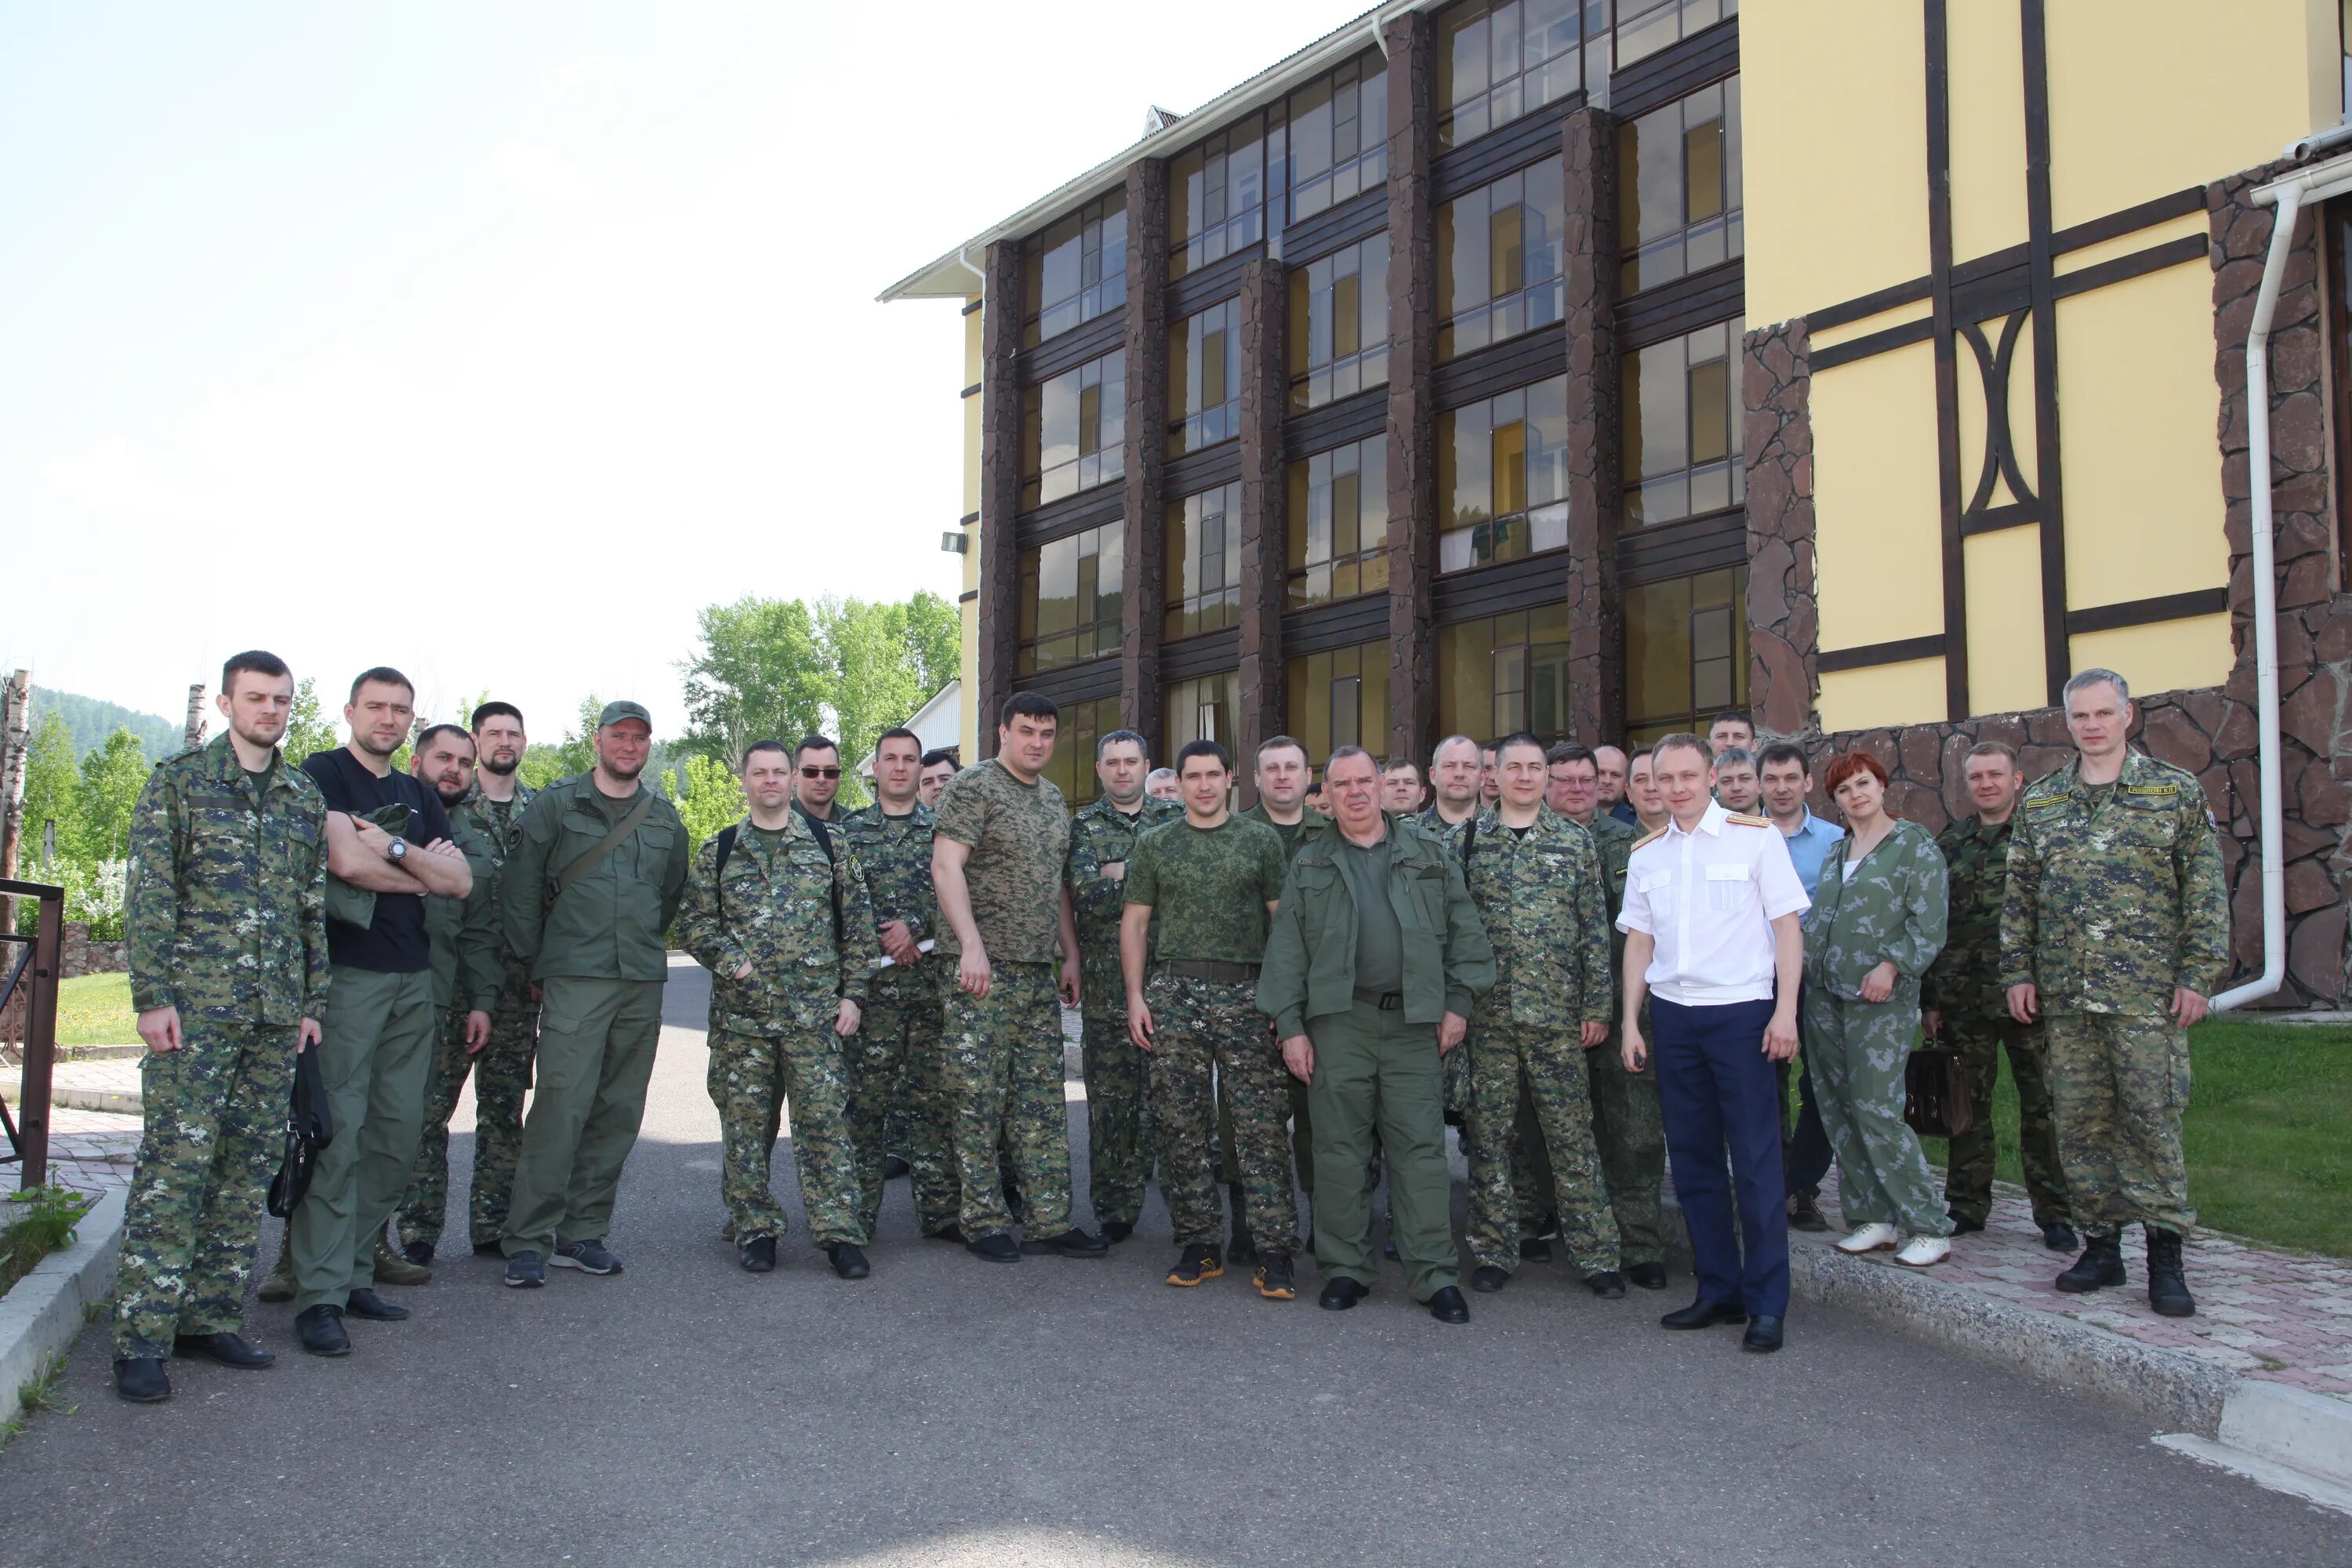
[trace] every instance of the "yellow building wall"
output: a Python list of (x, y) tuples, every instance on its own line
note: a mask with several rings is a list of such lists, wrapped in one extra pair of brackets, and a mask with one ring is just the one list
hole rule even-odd
[(1963, 540), (1963, 563), (1968, 592), (1966, 618), (1970, 707), (1980, 713), (2016, 711), (2046, 706), (2047, 694), (2042, 616), (2041, 529), (2023, 525)]
[[(962, 559), (961, 655), (962, 727), (960, 755), (966, 764), (979, 760), (978, 717), (982, 690), (979, 676), (979, 617), (976, 594), (980, 586), (982, 523), (976, 522), (964, 528), (966, 545)], [(980, 511), (982, 490), (982, 396), (976, 394), (962, 399), (964, 440), (963, 517)], [(982, 379), (984, 364), (984, 311), (976, 310), (962, 318), (965, 331), (965, 386), (975, 384)]]
[[(1949, 157), (1953, 250), (1956, 260), (1965, 260), (2027, 242), (2029, 226), (2024, 173), (2027, 163), (2021, 7), (2011, 0), (1958, 0), (1947, 7), (1948, 79), (1954, 98)], [(1924, 195), (1924, 163), (1910, 183)]]
[(1821, 677), (1820, 716), (1824, 733), (1941, 721), (1946, 713), (1944, 659), (1937, 658), (1852, 670), (1825, 672)]
[(2189, 619), (2074, 636), (2070, 638), (2073, 668), (2105, 668), (2124, 675), (2136, 698), (2219, 684), (2226, 679), (2233, 659), (2229, 614), (2222, 613)]
[[(1922, 343), (1813, 374), (1811, 383), (1821, 649), (1831, 651), (1927, 635), (1941, 627), (1941, 544), (1931, 350)], [(1940, 696), (1934, 710), (1913, 718), (1940, 717)]]

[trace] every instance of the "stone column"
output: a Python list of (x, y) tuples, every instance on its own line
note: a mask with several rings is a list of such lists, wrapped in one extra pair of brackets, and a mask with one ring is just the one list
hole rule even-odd
[(1236, 727), (1244, 805), (1255, 804), (1254, 768), (1247, 764), (1259, 743), (1283, 731), (1285, 700), (1281, 621), (1285, 597), (1286, 535), (1283, 422), (1286, 403), (1286, 321), (1287, 276), (1281, 261), (1263, 258), (1246, 265), (1242, 277), (1240, 300), (1241, 365), (1240, 445), (1242, 484), (1239, 651)]
[(1014, 689), (1018, 637), (1019, 556), (1016, 522), (1021, 493), (1022, 403), (1017, 371), (1022, 318), (1020, 247), (1008, 239), (990, 246), (985, 261), (982, 433), (982, 515), (980, 526), (978, 748), (982, 756), (993, 754), (999, 705)]
[(1564, 311), (1566, 334), (1570, 526), (1566, 592), (1570, 633), (1570, 716), (1573, 735), (1585, 744), (1617, 743), (1624, 734), (1622, 612), (1617, 580), (1617, 546), (1622, 490), (1621, 380), (1614, 321), (1620, 271), (1617, 235), (1614, 128), (1607, 110), (1586, 106), (1569, 114), (1564, 128)]
[(1748, 332), (1744, 345), (1743, 394), (1748, 574), (1746, 595), (1750, 643), (1749, 708), (1760, 731), (1791, 737), (1814, 727), (1818, 624), (1815, 601), (1812, 450), (1809, 406), (1809, 334), (1802, 318)]
[(1390, 754), (1425, 755), (1436, 737), (1436, 644), (1432, 584), (1436, 561), (1436, 477), (1434, 374), (1437, 308), (1433, 173), (1434, 137), (1433, 28), (1426, 14), (1415, 11), (1397, 18), (1387, 26), (1390, 139), (1388, 152), (1390, 345), (1387, 447), (1390, 564)]
[(1130, 166), (1127, 179), (1128, 244), (1124, 345), (1126, 459), (1124, 602), (1122, 607), (1121, 723), (1146, 735), (1151, 753), (1160, 748), (1161, 705), (1160, 655), (1165, 607), (1164, 520), (1168, 350), (1165, 293), (1169, 250), (1169, 182), (1165, 161), (1146, 160)]

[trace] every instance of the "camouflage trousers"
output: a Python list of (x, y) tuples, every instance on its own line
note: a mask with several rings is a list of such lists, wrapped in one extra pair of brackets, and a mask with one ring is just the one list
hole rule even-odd
[(226, 1025), (187, 1017), (179, 1050), (147, 1053), (142, 1061), (142, 1136), (128, 1199), (116, 1285), (113, 1358), (169, 1357), (176, 1335), (239, 1331), (265, 1194), (278, 1157), (293, 1073), (296, 1031), (290, 1026)]
[(930, 960), (915, 971), (887, 968), (874, 976), (858, 1034), (842, 1044), (848, 1072), (850, 1136), (856, 1153), (859, 1219), (870, 1237), (878, 1224), (887, 1158), (894, 1152), (908, 1164), (919, 1228), (927, 1236), (956, 1222), (959, 1204), (940, 1070), (941, 1015)]
[(719, 1113), (721, 1128), (721, 1196), (728, 1213), (728, 1236), (738, 1243), (787, 1232), (787, 1213), (771, 1191), (772, 1160), (787, 1098), (792, 1110), (791, 1137), (810, 1237), (820, 1248), (842, 1241), (863, 1246), (871, 1237), (857, 1215), (857, 1166), (849, 1131), (849, 1093), (842, 1044), (826, 1017), (804, 1027), (783, 1024), (768, 1036), (721, 1030), (711, 1035), (706, 1088)]
[(1563, 1240), (1572, 1264), (1586, 1276), (1619, 1268), (1619, 1237), (1593, 1136), (1588, 1075), (1573, 1024), (1565, 1031), (1493, 1016), (1482, 1003), (1466, 1040), (1469, 1105), (1465, 1125), (1469, 1193), (1467, 1237), (1475, 1264), (1512, 1272), (1517, 1268), (1521, 1228), (1514, 1161), (1523, 1095), (1532, 1110), (1552, 1173)]
[(1873, 1004), (1831, 995), (1823, 986), (1808, 985), (1803, 994), (1803, 1036), (1822, 1122), (1840, 1171), (1839, 1208), (1849, 1228), (1873, 1223), (1888, 1224), (1906, 1236), (1948, 1237), (1953, 1228), (1916, 1134), (1904, 1121), (1906, 1065), (1918, 1026), (1916, 987), (1900, 986), (1887, 1002)]
[(1151, 1168), (1155, 1142), (1144, 1058), (1129, 1035), (1124, 1010), (1118, 1013), (1087, 1014), (1083, 1019), (1082, 1068), (1087, 1100), (1090, 1207), (1097, 1224), (1120, 1223), (1132, 1226), (1139, 1216)]
[(2195, 1212), (2189, 1203), (2180, 1123), (2190, 1100), (2191, 1070), (2188, 1034), (2162, 1016), (2048, 1015), (2043, 1031), (2059, 1147), (2073, 1220), (2088, 1236), (2105, 1237), (2135, 1221), (2187, 1235), (2194, 1228)]
[(1216, 1245), (1222, 1238), (1216, 1177), (1217, 1085), (1222, 1082), (1232, 1113), (1243, 1200), (1251, 1232), (1261, 1251), (1298, 1252), (1298, 1217), (1286, 1123), (1288, 1109), (1287, 1073), (1255, 1002), (1255, 981), (1217, 981), (1177, 974), (1163, 967), (1151, 975), (1145, 993), (1155, 1024), (1148, 1070), (1164, 1191), (1177, 1245)]
[(476, 1129), (467, 1208), (469, 1239), (474, 1247), (495, 1247), (503, 1234), (516, 1163), (520, 1158), (525, 1094), (530, 1088), (536, 1045), (538, 1006), (523, 984), (513, 984), (491, 1016), (489, 1039), (478, 1053), (467, 1053), (465, 1043), (466, 1007), (453, 1007), (443, 1016), (418, 1152), (396, 1220), (400, 1241), (432, 1247), (440, 1240), (447, 1208), (449, 1124), (469, 1075), (476, 1089)]
[(2046, 1048), (2040, 1026), (2021, 1026), (2008, 1018), (1946, 1016), (1942, 1042), (1955, 1050), (1967, 1079), (1977, 1120), (1969, 1132), (1950, 1140), (1945, 1198), (1955, 1215), (1981, 1225), (1989, 1215), (1997, 1158), (1990, 1113), (2000, 1055), (2005, 1048), (2020, 1102), (2021, 1159), (2035, 1226), (2045, 1227), (2071, 1220), (2046, 1069)]
[[(1624, 1068), (1618, 1033), (1613, 1026), (1605, 1043), (1583, 1053), (1591, 1103), (1593, 1135), (1619, 1233), (1622, 1263), (1626, 1267), (1664, 1262), (1661, 1197), (1665, 1167), (1664, 1133), (1655, 1079), (1651, 1073), (1631, 1073)], [(1511, 1177), (1519, 1205), (1521, 1237), (1526, 1240), (1550, 1234), (1547, 1219), (1556, 1224), (1558, 1205), (1552, 1170), (1530, 1097), (1521, 1094)]]
[(1061, 1016), (1055, 963), (994, 961), (988, 996), (979, 999), (957, 986), (944, 997), (944, 1086), (961, 1194), (961, 1226), (968, 1239), (1011, 1230), (1013, 1220), (1003, 1193), (999, 1141), (1008, 1142), (1022, 1202), (1024, 1228), (1032, 1238), (1052, 1237), (1070, 1228), (1071, 1186)]

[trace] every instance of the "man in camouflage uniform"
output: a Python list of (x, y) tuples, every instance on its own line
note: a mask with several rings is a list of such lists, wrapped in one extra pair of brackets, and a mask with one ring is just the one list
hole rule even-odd
[(1143, 736), (1119, 729), (1097, 741), (1095, 766), (1103, 794), (1076, 813), (1072, 823), (1066, 876), (1082, 959), (1082, 1066), (1087, 1098), (1090, 1205), (1108, 1241), (1121, 1242), (1130, 1235), (1141, 1210), (1152, 1157), (1143, 1060), (1129, 1035), (1118, 947), (1124, 884), (1135, 844), (1142, 831), (1182, 816), (1182, 806), (1147, 796), (1142, 783), (1150, 770)]
[(2215, 827), (2196, 777), (2126, 746), (2133, 714), (2126, 681), (2112, 671), (2091, 668), (2071, 678), (2063, 693), (2078, 758), (2026, 790), (2012, 837), (2001, 930), (2001, 976), (2014, 1020), (2042, 1020), (2068, 1205), (2087, 1242), (2084, 1253), (2056, 1282), (2072, 1294), (2125, 1282), (2118, 1232), (2135, 1219), (2146, 1228), (2150, 1306), (2163, 1316), (2189, 1316), (2196, 1310), (2183, 1273), (2181, 1245), (2196, 1217), (2189, 1204), (2179, 1129), (2191, 1088), (2188, 1029), (2203, 1018), (2228, 959), (2228, 905)]
[[(936, 950), (956, 960), (956, 988), (945, 996), (946, 1083), (961, 1193), (961, 1224), (969, 1250), (992, 1262), (1017, 1263), (1024, 1252), (1073, 1257), (1103, 1257), (1108, 1244), (1072, 1225), (1060, 1001), (1080, 1002), (1079, 951), (1064, 879), (1070, 826), (1061, 793), (1041, 775), (1051, 759), (1060, 714), (1055, 704), (1034, 692), (1015, 692), (1000, 708), (996, 756), (959, 773), (943, 792), (934, 814), (933, 881), (943, 925)], [(1016, 1245), (999, 1179), (999, 1142), (1008, 1138), (1018, 1177), (1026, 1239)]]
[(295, 698), (293, 681), (283, 661), (257, 649), (227, 660), (217, 701), (229, 728), (205, 747), (180, 753), (155, 769), (141, 794), (130, 835), (125, 919), (133, 1003), (148, 1053), (142, 1060), (143, 1131), (127, 1204), (117, 1278), (112, 1352), (117, 1392), (142, 1404), (171, 1396), (162, 1361), (175, 1353), (202, 1354), (234, 1368), (263, 1368), (275, 1357), (241, 1339), (244, 1295), (298, 1051), (317, 1047), (330, 973), (324, 921), (325, 802), (314, 785), (277, 754)]
[(2046, 1057), (2042, 1027), (2011, 1018), (2000, 976), (2000, 937), (2013, 818), (2022, 784), (2012, 748), (1990, 740), (1972, 746), (1965, 762), (1966, 781), (1978, 813), (1954, 821), (1936, 838), (1948, 868), (1949, 908), (1946, 944), (1925, 979), (1922, 1023), (1927, 1037), (1957, 1051), (1977, 1116), (1969, 1131), (1950, 1140), (1945, 1195), (1957, 1235), (1982, 1229), (1989, 1215), (1995, 1166), (1991, 1109), (2000, 1055), (2005, 1049), (2020, 1102), (2021, 1156), (2033, 1215), (2050, 1250), (2072, 1252), (2077, 1245), (2069, 1213), (2045, 1069)]
[(1564, 1241), (1571, 1260), (1596, 1296), (1623, 1296), (1616, 1227), (1594, 1142), (1585, 1054), (1606, 1041), (1611, 1001), (1609, 921), (1600, 862), (1590, 834), (1544, 805), (1549, 766), (1542, 742), (1528, 733), (1507, 736), (1497, 746), (1503, 796), (1465, 840), (1465, 881), (1496, 954), (1497, 982), (1475, 1004), (1467, 1040), (1470, 1082), (1468, 1154), (1473, 1289), (1500, 1291), (1519, 1258), (1520, 1230), (1513, 1167), (1522, 1097), (1529, 1103), (1555, 1178)]
[(793, 1151), (812, 1239), (843, 1279), (865, 1279), (871, 1269), (861, 1249), (871, 1233), (860, 1212), (859, 1154), (853, 1141), (845, 1044), (858, 1033), (870, 972), (880, 958), (867, 885), (846, 846), (828, 856), (807, 816), (790, 805), (793, 763), (780, 742), (761, 742), (746, 751), (742, 771), (750, 818), (710, 837), (696, 853), (679, 911), (677, 931), (684, 948), (711, 973), (708, 1087), (722, 1122), (722, 1195), (742, 1268), (752, 1273), (772, 1271), (787, 1214), (770, 1191), (772, 1162), (784, 1103), (790, 1099)]
[(1225, 1081), (1257, 1259), (1255, 1288), (1268, 1300), (1295, 1300), (1291, 1258), (1297, 1248), (1297, 1214), (1284, 1126), (1288, 1099), (1281, 1057), (1255, 1001), (1269, 918), (1279, 900), (1288, 861), (1273, 829), (1230, 814), (1231, 757), (1214, 741), (1194, 740), (1175, 759), (1185, 816), (1150, 830), (1138, 840), (1126, 884), (1120, 952), (1130, 1039), (1146, 1054), (1166, 1198), (1181, 1255), (1167, 1282), (1187, 1288), (1223, 1273), (1214, 1181), (1215, 1078)]
[[(1442, 740), (1433, 752), (1431, 768), (1433, 795), (1431, 805), (1414, 819), (1459, 856), (1485, 810), (1495, 803), (1489, 787), (1496, 769), (1496, 752), (1460, 733)], [(1458, 1127), (1465, 1126), (1471, 1095), (1469, 1054), (1465, 1051), (1449, 1052), (1443, 1062), (1445, 1121)]]

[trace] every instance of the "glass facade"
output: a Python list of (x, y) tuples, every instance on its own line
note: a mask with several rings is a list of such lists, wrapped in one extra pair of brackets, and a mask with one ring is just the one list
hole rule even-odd
[(1622, 68), (1738, 13), (1738, 0), (1617, 0), (1618, 15), (1615, 37), (1617, 65)]
[(1624, 595), (1625, 688), (1628, 734), (1638, 742), (1683, 730), (1703, 732), (1707, 720), (1725, 709), (1747, 705), (1749, 653), (1738, 629), (1745, 625), (1745, 567), (1725, 569), (1628, 588)]
[(1031, 347), (1125, 304), (1127, 219), (1123, 191), (1093, 203), (1046, 228), (1024, 247), (1024, 345)]
[(1026, 510), (1124, 477), (1125, 398), (1123, 353), (1113, 353), (1025, 390), (1023, 395), (1023, 506)]
[(1618, 143), (1622, 288), (1628, 295), (1744, 255), (1738, 81), (1736, 76), (1621, 126)]
[(1018, 669), (1022, 674), (1048, 669), (1116, 653), (1120, 648), (1123, 587), (1123, 521), (1113, 521), (1022, 552)]
[(1438, 423), (1439, 572), (1453, 572), (1565, 547), (1567, 540), (1566, 381), (1560, 377), (1441, 414)]
[(1179, 456), (1238, 437), (1241, 365), (1238, 299), (1231, 299), (1171, 325), (1169, 331), (1169, 456)]
[(1234, 625), (1238, 621), (1241, 567), (1241, 484), (1237, 481), (1169, 505), (1165, 524), (1165, 580), (1168, 601), (1163, 635), (1171, 640)]
[(1386, 175), (1387, 91), (1384, 59), (1376, 50), (1293, 94), (1288, 100), (1290, 221), (1305, 219), (1382, 184)]
[(1744, 502), (1744, 423), (1738, 369), (1745, 328), (1738, 321), (1716, 324), (1622, 356), (1623, 491), (1622, 522), (1629, 527), (1653, 525), (1730, 509)]
[(1609, 0), (1467, 0), (1441, 15), (1436, 28), (1438, 144), (1441, 149), (1465, 142), (1569, 95), (1581, 86), (1604, 87), (1609, 68)]
[(1073, 811), (1093, 801), (1101, 793), (1093, 761), (1097, 737), (1121, 728), (1120, 699), (1112, 697), (1059, 703), (1060, 714), (1055, 748), (1042, 776), (1054, 784)]
[(1295, 609), (1388, 589), (1386, 438), (1375, 437), (1290, 463), (1288, 472), (1286, 607)]
[(1285, 110), (1280, 106), (1248, 116), (1171, 161), (1171, 277), (1178, 277), (1262, 241), (1266, 236), (1268, 201), (1281, 193), (1287, 165)]
[(1389, 731), (1388, 679), (1390, 648), (1385, 641), (1374, 641), (1327, 652), (1290, 658), (1286, 665), (1286, 731), (1305, 744), (1311, 763), (1319, 766), (1339, 745), (1360, 745), (1380, 756), (1386, 747)]
[(1166, 690), (1164, 711), (1164, 748), (1154, 760), (1155, 765), (1173, 766), (1177, 752), (1186, 743), (1196, 739), (1208, 739), (1223, 745), (1230, 756), (1237, 752), (1237, 673), (1228, 671), (1170, 684)]
[(1439, 206), (1436, 220), (1441, 321), (1436, 357), (1444, 361), (1561, 321), (1563, 306), (1563, 169), (1555, 156)]
[(1466, 733), (1488, 742), (1522, 729), (1549, 741), (1566, 736), (1571, 728), (1569, 694), (1569, 625), (1565, 605), (1554, 605), (1440, 627), (1438, 645), (1438, 727), (1441, 733)]
[(1288, 342), (1289, 406), (1292, 413), (1302, 413), (1387, 382), (1389, 328), (1387, 273), (1389, 251), (1387, 236), (1383, 233), (1291, 270), (1289, 314), (1286, 332)]

